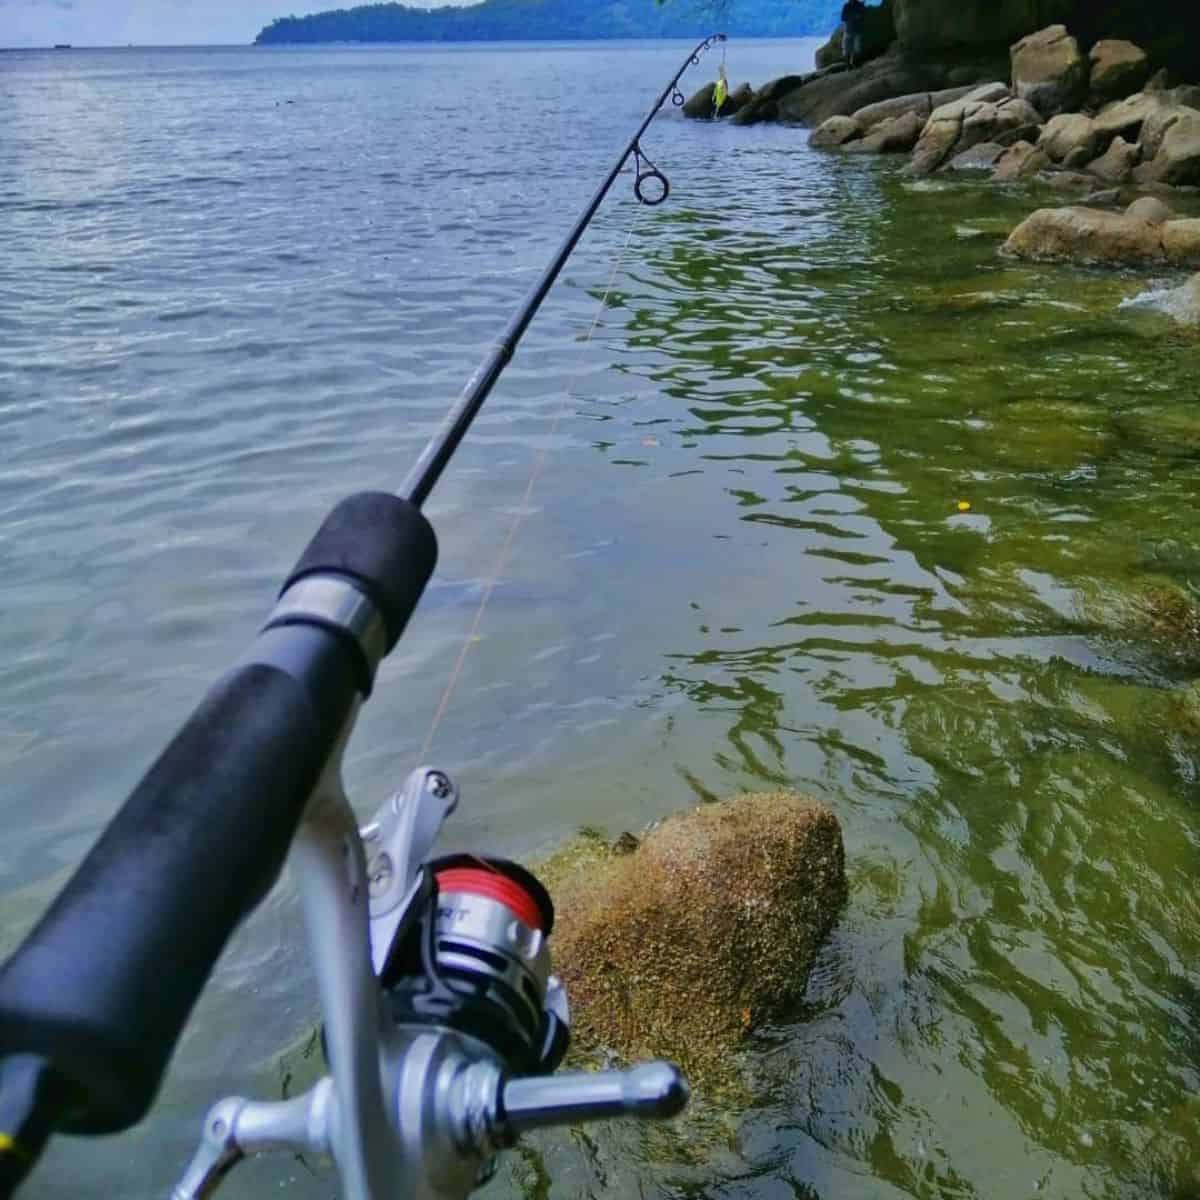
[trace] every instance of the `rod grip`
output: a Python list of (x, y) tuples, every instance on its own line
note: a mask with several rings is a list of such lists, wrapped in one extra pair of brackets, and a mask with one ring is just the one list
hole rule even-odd
[(345, 659), (344, 667), (324, 670), (319, 704), (304, 682), (276, 667), (252, 661), (221, 678), (137, 787), (29, 937), (0, 971), (0, 1055), (43, 1055), (65, 1099), (55, 1127), (71, 1133), (108, 1133), (131, 1126), (146, 1113), (191, 1009), (231, 933), (276, 881), (305, 805), (354, 702), (355, 676), (351, 658), (331, 635), (329, 657)]

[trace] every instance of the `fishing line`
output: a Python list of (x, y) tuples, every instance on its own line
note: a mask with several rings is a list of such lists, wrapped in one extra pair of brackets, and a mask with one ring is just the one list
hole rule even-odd
[[(549, 458), (550, 451), (544, 448), (537, 451), (525, 488), (482, 594), (470, 628), (463, 641), (451, 670), (418, 758), (418, 762), (425, 762), (437, 732), (447, 711), (471, 647), (477, 641), (484, 615), (494, 591), (506, 569), (520, 529), (529, 513), (530, 502), (538, 481)], [(623, 265), (645, 206), (652, 206), (659, 201), (644, 201), (638, 191), (640, 200), (598, 306), (583, 341), (579, 364), (568, 385), (563, 403), (559, 406), (551, 422), (548, 438), (552, 439), (567, 412), (569, 403), (583, 370), (583, 357), (601, 321), (614, 285)], [(642, 162), (644, 155), (638, 154), (634, 169), (638, 172), (635, 190), (643, 177)]]

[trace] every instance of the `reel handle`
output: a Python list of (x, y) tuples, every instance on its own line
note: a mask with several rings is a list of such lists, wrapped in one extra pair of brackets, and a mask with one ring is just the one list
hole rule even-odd
[(504, 1083), (501, 1095), (501, 1113), (504, 1124), (515, 1136), (527, 1130), (605, 1119), (627, 1115), (645, 1119), (667, 1119), (678, 1115), (688, 1103), (690, 1093), (686, 1080), (679, 1068), (669, 1062), (657, 1061), (640, 1065), (624, 1071), (586, 1072), (512, 1079)]

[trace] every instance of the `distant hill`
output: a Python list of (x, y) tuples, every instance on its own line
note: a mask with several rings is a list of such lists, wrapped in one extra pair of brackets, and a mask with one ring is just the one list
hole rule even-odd
[[(701, 37), (717, 28), (739, 37), (809, 36), (830, 33), (836, 25), (842, 0), (740, 0), (712, 6), (707, 16), (701, 5), (684, 0), (659, 5), (650, 0), (486, 0), (466, 7), (416, 8), (394, 3), (376, 4), (300, 17), (279, 18), (260, 32), (255, 44), (351, 42), (537, 40), (618, 39)], [(711, 14), (723, 7), (728, 15), (724, 20)]]

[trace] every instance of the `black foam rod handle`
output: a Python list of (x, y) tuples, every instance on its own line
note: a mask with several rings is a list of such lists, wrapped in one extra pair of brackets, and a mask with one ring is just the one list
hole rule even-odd
[(338, 640), (326, 634), (331, 656), (345, 658), (344, 670), (325, 670), (319, 703), (304, 683), (280, 669), (259, 663), (243, 666), (221, 679), (133, 792), (39, 924), (0, 972), (0, 1055), (42, 1055), (66, 1099), (55, 1126), (71, 1133), (104, 1133), (126, 1128), (141, 1118), (150, 1104), (190, 1011), (229, 936), (276, 880), (306, 803), (351, 709), (355, 693), (353, 661)]

